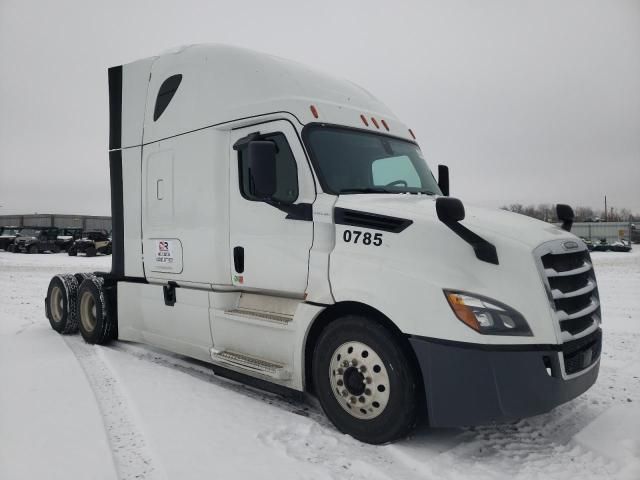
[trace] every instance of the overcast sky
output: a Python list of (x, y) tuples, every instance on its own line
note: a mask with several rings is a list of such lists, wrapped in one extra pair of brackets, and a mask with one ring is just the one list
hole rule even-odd
[(610, 205), (640, 211), (640, 0), (369, 1), (158, 1), (112, 0), (103, 2), (0, 0), (0, 214), (41, 212), (109, 215), (107, 67), (154, 55), (176, 45), (211, 42), (238, 45), (293, 59), (358, 83), (376, 95), (415, 131), (430, 166), (447, 163), (452, 171), (452, 194), (469, 203), (492, 206), (514, 203), (568, 203), (600, 207), (606, 193)]

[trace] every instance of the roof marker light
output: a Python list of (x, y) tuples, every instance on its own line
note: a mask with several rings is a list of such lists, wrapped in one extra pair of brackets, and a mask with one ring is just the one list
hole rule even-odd
[(379, 125), (377, 121), (374, 117), (371, 117), (371, 120), (374, 126), (379, 129)]
[(319, 118), (319, 115), (317, 110), (315, 106), (313, 105), (311, 105), (310, 108), (312, 114), (316, 119)]
[(360, 116), (360, 117), (365, 126), (369, 127), (369, 124), (366, 118), (362, 113)]
[(389, 130), (389, 129), (388, 125), (384, 119), (381, 119), (381, 122), (384, 127), (388, 132)]
[(408, 129), (409, 132), (414, 140), (416, 139), (416, 137), (413, 131), (411, 130), (413, 129)]

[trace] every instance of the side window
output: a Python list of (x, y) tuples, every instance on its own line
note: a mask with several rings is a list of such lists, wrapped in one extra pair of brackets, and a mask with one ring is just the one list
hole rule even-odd
[[(298, 184), (297, 167), (295, 159), (287, 140), (284, 134), (280, 133), (264, 135), (261, 139), (273, 141), (276, 145), (276, 165), (277, 187), (276, 192), (273, 197), (274, 200), (288, 204), (295, 202), (299, 195)], [(243, 159), (242, 148), (238, 152), (240, 191), (243, 197), (249, 200), (258, 201), (258, 199), (253, 197), (250, 192), (250, 180), (247, 162)]]
[(160, 117), (167, 107), (175, 94), (181, 82), (182, 78), (181, 73), (170, 77), (165, 80), (160, 87), (156, 101), (154, 111), (154, 122)]
[(402, 182), (403, 186), (420, 188), (422, 185), (415, 167), (409, 158), (403, 154), (402, 156), (391, 157), (374, 160), (371, 167), (372, 171), (373, 184), (376, 186), (385, 186), (395, 182)]

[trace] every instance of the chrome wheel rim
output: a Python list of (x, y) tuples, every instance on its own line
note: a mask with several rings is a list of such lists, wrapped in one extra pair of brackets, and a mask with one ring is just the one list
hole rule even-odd
[(97, 312), (95, 300), (91, 292), (85, 291), (81, 297), (80, 306), (80, 317), (83, 327), (86, 332), (91, 332), (95, 329), (97, 322)]
[(348, 342), (339, 346), (332, 355), (329, 370), (331, 387), (336, 400), (345, 411), (355, 418), (366, 420), (375, 418), (383, 412), (388, 404), (390, 393), (390, 384), (387, 370), (380, 356), (369, 346), (360, 342)]
[(52, 290), (51, 295), (50, 306), (51, 312), (54, 322), (58, 323), (61, 322), (63, 314), (63, 297), (61, 287), (55, 286)]

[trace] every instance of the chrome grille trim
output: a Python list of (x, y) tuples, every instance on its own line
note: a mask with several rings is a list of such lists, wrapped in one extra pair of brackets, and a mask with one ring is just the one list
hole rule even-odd
[(553, 289), (551, 293), (555, 301), (557, 299), (571, 298), (585, 294), (590, 292), (596, 288), (596, 283), (592, 280), (588, 280), (587, 286), (577, 290), (570, 292), (563, 292), (558, 289)]

